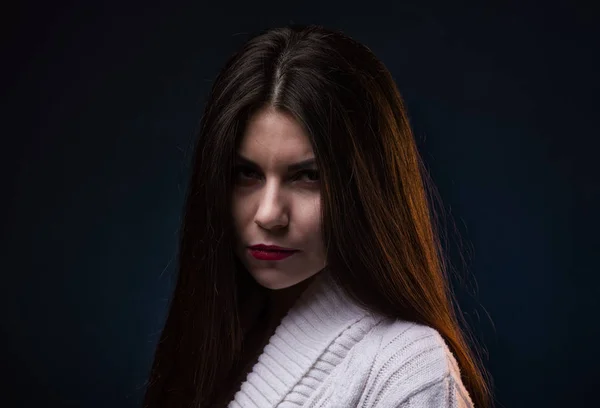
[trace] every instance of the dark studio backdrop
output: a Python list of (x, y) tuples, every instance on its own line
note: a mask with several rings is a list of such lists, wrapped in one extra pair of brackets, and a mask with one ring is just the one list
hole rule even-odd
[(400, 2), (254, 4), (249, 2), (135, 4), (98, 2), (24, 3), (4, 13), (1, 172), (3, 178), (0, 307), (0, 407), (138, 407), (165, 314), (175, 274), (177, 234), (188, 174), (189, 147), (196, 130), (209, 87), (228, 56), (255, 30), (290, 23), (316, 23), (342, 30), (370, 47), (390, 69), (405, 99), (421, 152), (463, 239), (464, 265), (453, 249), (454, 266), (473, 274), (476, 282), (459, 291), (459, 299), (476, 334), (485, 347), (484, 360), (493, 377), (499, 407), (592, 406), (600, 385), (599, 302), (597, 217), (592, 212), (600, 205), (597, 160), (598, 31), (593, 3), (480, 2), (471, 4)]

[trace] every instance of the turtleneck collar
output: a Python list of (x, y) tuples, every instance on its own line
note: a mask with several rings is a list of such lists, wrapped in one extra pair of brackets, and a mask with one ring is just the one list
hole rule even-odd
[(229, 406), (234, 407), (274, 407), (282, 400), (319, 359), (335, 339), (349, 327), (371, 313), (352, 302), (334, 281), (327, 269), (318, 274), (313, 281), (302, 293), (281, 321), (262, 352), (254, 366)]

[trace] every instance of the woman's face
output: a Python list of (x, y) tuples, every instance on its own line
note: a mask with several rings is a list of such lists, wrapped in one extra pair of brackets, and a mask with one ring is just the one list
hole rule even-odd
[[(303, 129), (290, 115), (270, 109), (260, 111), (249, 121), (238, 151), (233, 192), (233, 216), (236, 233), (235, 253), (258, 283), (268, 289), (281, 289), (293, 286), (313, 276), (326, 266), (326, 258), (320, 223), (320, 181), (316, 163), (306, 163), (301, 167), (293, 167), (298, 163), (305, 162), (315, 157), (308, 138)], [(252, 251), (249, 247), (261, 244), (272, 245), (296, 250), (292, 253)], [(271, 258), (289, 255), (281, 259)]]

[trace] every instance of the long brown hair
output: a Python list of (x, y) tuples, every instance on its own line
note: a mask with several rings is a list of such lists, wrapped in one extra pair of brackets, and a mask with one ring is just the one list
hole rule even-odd
[(156, 352), (143, 405), (148, 408), (207, 407), (217, 399), (220, 388), (238, 364), (247, 328), (253, 324), (246, 305), (260, 290), (234, 256), (230, 198), (235, 152), (248, 119), (259, 109), (269, 106), (290, 114), (303, 126), (311, 142), (321, 175), (322, 231), (327, 248), (327, 264), (335, 280), (357, 302), (382, 315), (416, 322), (437, 329), (459, 362), (463, 381), (477, 407), (491, 407), (491, 393), (486, 371), (476, 355), (473, 341), (468, 335), (451, 290), (430, 193), (433, 186), (418, 152), (402, 100), (391, 74), (368, 48), (339, 32), (316, 26), (292, 25), (262, 32), (252, 38), (230, 58), (215, 80), (206, 105), (193, 157), (193, 166), (180, 236), (178, 278), (167, 319)]

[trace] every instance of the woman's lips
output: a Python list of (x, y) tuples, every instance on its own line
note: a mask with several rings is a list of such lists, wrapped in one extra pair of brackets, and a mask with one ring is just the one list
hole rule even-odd
[(267, 260), (272, 261), (281, 260), (290, 257), (298, 251), (285, 251), (263, 250), (249, 248), (248, 250), (251, 255), (255, 258), (259, 260)]

